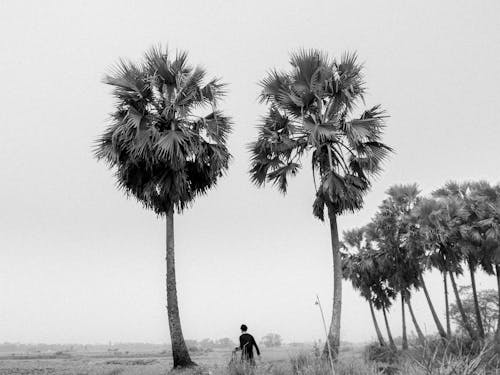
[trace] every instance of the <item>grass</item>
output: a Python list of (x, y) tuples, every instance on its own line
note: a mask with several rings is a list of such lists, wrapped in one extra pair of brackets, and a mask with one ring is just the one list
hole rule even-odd
[[(259, 360), (256, 367), (245, 365), (237, 361), (229, 364), (232, 352), (221, 350), (196, 355), (192, 357), (200, 366), (195, 369), (170, 371), (171, 363), (168, 355), (156, 353), (131, 354), (127, 356), (120, 355), (115, 358), (104, 357), (100, 354), (84, 355), (73, 354), (58, 358), (47, 358), (15, 359), (7, 357), (0, 358), (0, 375), (143, 375), (226, 375), (331, 375), (330, 364), (322, 360), (313, 348), (299, 348), (286, 347), (265, 351), (263, 360)], [(335, 375), (393, 375), (397, 374), (412, 375), (473, 375), (500, 374), (500, 370), (490, 345), (475, 346), (463, 341), (444, 342), (440, 340), (429, 340), (424, 346), (414, 345), (408, 352), (386, 353), (374, 344), (364, 349), (356, 346), (342, 352), (340, 360), (335, 366)]]

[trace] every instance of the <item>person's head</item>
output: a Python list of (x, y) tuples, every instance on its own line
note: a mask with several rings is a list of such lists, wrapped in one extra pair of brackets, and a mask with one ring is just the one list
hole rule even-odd
[(240, 328), (242, 332), (247, 332), (248, 328), (245, 324), (242, 324), (240, 327)]

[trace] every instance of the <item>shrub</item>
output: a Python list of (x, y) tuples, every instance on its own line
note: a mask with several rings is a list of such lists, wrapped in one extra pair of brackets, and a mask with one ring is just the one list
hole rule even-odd
[(231, 361), (228, 366), (228, 375), (253, 375), (255, 372), (255, 367), (251, 365), (247, 362), (241, 361)]
[(406, 357), (402, 365), (404, 373), (448, 375), (448, 374), (473, 375), (488, 374), (493, 370), (497, 373), (498, 366), (491, 344), (475, 342), (458, 337), (450, 340), (432, 340), (423, 345), (416, 346), (406, 353)]
[(388, 346), (381, 346), (377, 343), (373, 343), (365, 347), (364, 354), (365, 361), (372, 362), (380, 362), (384, 363), (393, 364), (397, 362), (399, 357), (398, 352)]

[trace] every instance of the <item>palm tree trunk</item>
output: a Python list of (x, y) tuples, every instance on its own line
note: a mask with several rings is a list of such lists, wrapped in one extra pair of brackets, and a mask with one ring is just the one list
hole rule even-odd
[(176, 285), (175, 268), (174, 237), (174, 217), (173, 208), (167, 212), (166, 223), (167, 241), (166, 258), (166, 280), (167, 302), (167, 309), (170, 333), (174, 368), (195, 366), (195, 364), (191, 359), (186, 345), (184, 339), (181, 327), (178, 305)]
[(478, 338), (477, 334), (473, 329), (465, 313), (463, 306), (461, 302), (453, 272), (449, 272), (450, 278), (455, 296), (457, 305), (464, 325), (472, 340), (477, 340)]
[(333, 290), (334, 288), (332, 316), (328, 338), (330, 345), (325, 345), (324, 351), (323, 355), (327, 356), (329, 347), (331, 351), (330, 355), (333, 360), (337, 360), (340, 343), (340, 328), (341, 318), (342, 296), (342, 267), (340, 253), (340, 245), (338, 231), (336, 214), (332, 206), (328, 204), (328, 211), (330, 226), (332, 248), (333, 260)]
[[(495, 346), (495, 352), (500, 355), (500, 312), (498, 315), (497, 324), (494, 342)], [(495, 267), (497, 282), (498, 297), (499, 303), (499, 307), (500, 305), (500, 265), (496, 264)]]
[(449, 304), (448, 293), (447, 276), (447, 272), (446, 269), (443, 273), (444, 290), (445, 296), (445, 302), (446, 316), (446, 320), (447, 336), (451, 338), (451, 328), (450, 315)]
[(401, 298), (402, 318), (402, 349), (407, 351), (408, 347), (408, 343), (406, 326), (405, 307), (404, 303), (405, 301), (404, 295), (405, 294), (401, 293)]
[(434, 308), (433, 304), (431, 300), (424, 280), (423, 275), (420, 275), (420, 281), (423, 288), (424, 292), (425, 295), (434, 320), (439, 334), (442, 338), (446, 338), (447, 336)]
[(478, 329), (480, 338), (484, 339), (485, 335), (480, 311), (478, 298), (477, 293), (475, 278), (475, 271), (473, 266), (471, 262), (468, 262), (469, 269), (470, 273), (471, 283), (473, 294), (475, 312)]
[(411, 303), (411, 299), (409, 297), (406, 301), (412, 320), (418, 336), (420, 342), (423, 344), (425, 343), (425, 336), (424, 336), (420, 327), (416, 319)]
[(379, 327), (375, 314), (372, 301), (370, 300), (368, 300), (372, 318), (373, 322), (376, 332), (378, 340), (380, 344), (380, 346), (385, 347), (386, 345), (385, 341)]
[(383, 314), (387, 332), (390, 346), (393, 350), (397, 350), (396, 346), (394, 342), (388, 321), (385, 307), (383, 307)]

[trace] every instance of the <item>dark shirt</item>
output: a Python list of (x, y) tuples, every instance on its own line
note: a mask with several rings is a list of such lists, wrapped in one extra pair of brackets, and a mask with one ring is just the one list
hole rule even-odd
[(253, 347), (255, 346), (256, 351), (258, 356), (259, 354), (260, 356), (260, 352), (258, 347), (252, 335), (251, 335), (247, 333), (243, 333), (239, 338), (240, 344), (240, 348), (242, 352), (242, 358), (245, 359), (253, 359)]

